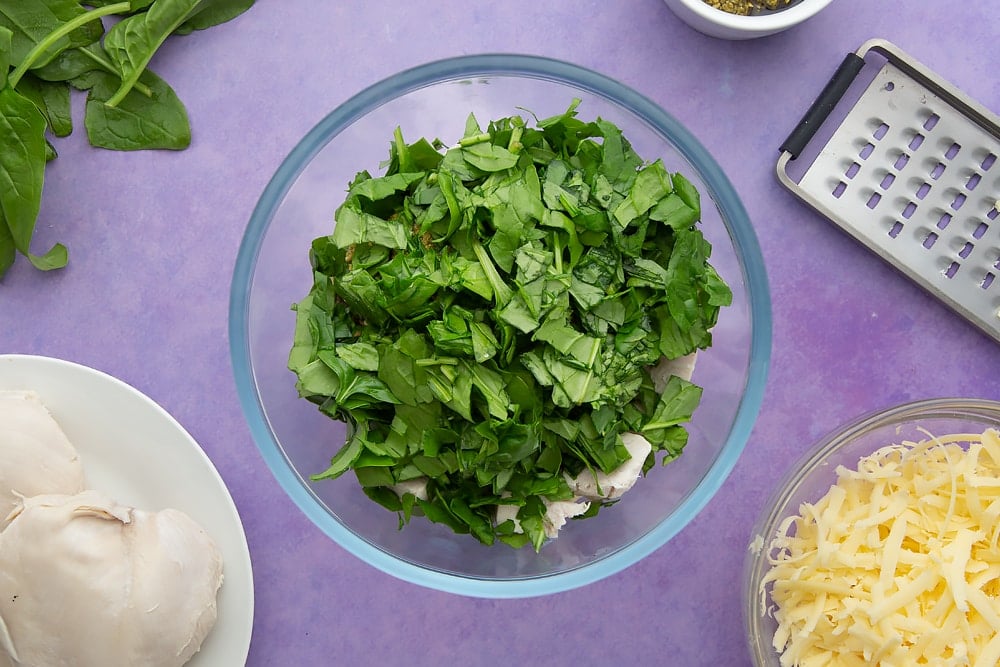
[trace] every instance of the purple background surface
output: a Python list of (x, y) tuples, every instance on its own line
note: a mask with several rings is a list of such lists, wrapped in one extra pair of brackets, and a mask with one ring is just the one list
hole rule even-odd
[[(861, 413), (910, 400), (941, 396), (1000, 398), (1000, 347), (781, 189), (772, 173), (778, 147), (844, 55), (874, 36), (894, 42), (994, 112), (1000, 112), (1000, 81), (996, 67), (1000, 25), (994, 0), (929, 3), (838, 0), (810, 21), (783, 34), (749, 42), (723, 42), (692, 31), (657, 0), (474, 3), (381, 1), (344, 3), (261, 0), (250, 12), (219, 28), (168, 41), (152, 64), (184, 100), (192, 121), (194, 141), (186, 152), (116, 153), (89, 148), (82, 126), (82, 98), (74, 98), (77, 132), (56, 144), (61, 156), (49, 168), (34, 250), (62, 241), (71, 249), (68, 269), (43, 275), (21, 258), (0, 285), (0, 350), (66, 358), (115, 375), (146, 393), (177, 418), (203, 446), (227, 483), (243, 518), (254, 566), (256, 616), (248, 665), (626, 664), (749, 665), (740, 612), (740, 570), (753, 519), (791, 460), (821, 435)], [(677, 537), (636, 566), (584, 588), (543, 598), (500, 601), (464, 598), (403, 583), (355, 559), (319, 532), (282, 493), (253, 444), (239, 407), (229, 359), (227, 311), (231, 272), (245, 223), (269, 178), (300, 137), (337, 105), (365, 87), (404, 68), (441, 58), (482, 52), (518, 52), (564, 59), (614, 77), (659, 103), (692, 131), (722, 166), (745, 203), (761, 243), (773, 298), (773, 353), (764, 405), (745, 452), (719, 493)]]

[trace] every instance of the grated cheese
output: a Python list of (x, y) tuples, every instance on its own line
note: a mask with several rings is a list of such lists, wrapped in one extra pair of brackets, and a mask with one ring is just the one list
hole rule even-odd
[(772, 614), (778, 625), (772, 641), (783, 667), (818, 665), (868, 665), (898, 667), (913, 665), (997, 666), (1000, 660), (1000, 431), (990, 429), (981, 434), (959, 434), (889, 445), (860, 460), (855, 469), (837, 467), (837, 481), (817, 503), (802, 503), (796, 516), (787, 517), (767, 546), (770, 566), (760, 585), (762, 612)]

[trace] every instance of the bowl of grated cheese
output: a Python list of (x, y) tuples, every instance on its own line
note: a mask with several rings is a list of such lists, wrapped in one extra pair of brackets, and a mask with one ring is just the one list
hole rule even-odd
[(981, 399), (932, 399), (906, 404), (863, 416), (822, 439), (796, 462), (766, 504), (752, 531), (744, 571), (743, 616), (754, 665), (785, 667), (816, 664), (879, 665), (951, 664), (1000, 665), (1000, 402)]

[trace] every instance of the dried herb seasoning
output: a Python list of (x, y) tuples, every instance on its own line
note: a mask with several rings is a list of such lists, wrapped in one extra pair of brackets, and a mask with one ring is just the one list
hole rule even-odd
[(704, 0), (704, 2), (710, 6), (725, 12), (736, 15), (746, 16), (774, 11), (785, 8), (791, 4), (793, 0)]

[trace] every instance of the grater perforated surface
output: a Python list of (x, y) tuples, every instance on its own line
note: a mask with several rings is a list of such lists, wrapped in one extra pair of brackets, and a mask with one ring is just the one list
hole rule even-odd
[(1000, 140), (889, 61), (883, 65), (797, 183), (812, 204), (857, 239), (1000, 341)]

